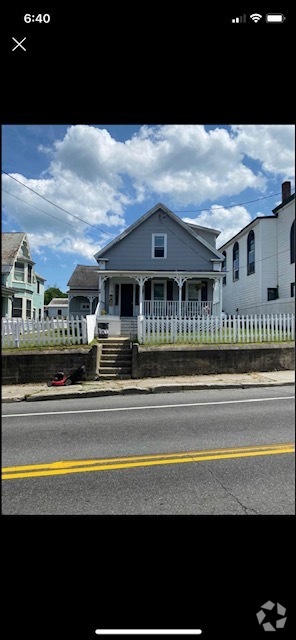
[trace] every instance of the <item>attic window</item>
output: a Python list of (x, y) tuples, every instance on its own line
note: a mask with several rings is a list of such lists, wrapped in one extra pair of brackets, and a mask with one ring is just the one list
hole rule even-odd
[(14, 273), (14, 278), (17, 282), (18, 281), (24, 282), (24, 264), (20, 262), (15, 262)]
[(157, 258), (166, 259), (167, 255), (167, 234), (152, 234), (152, 258)]
[(26, 241), (24, 241), (21, 248), (22, 255), (26, 257), (29, 257), (29, 253)]

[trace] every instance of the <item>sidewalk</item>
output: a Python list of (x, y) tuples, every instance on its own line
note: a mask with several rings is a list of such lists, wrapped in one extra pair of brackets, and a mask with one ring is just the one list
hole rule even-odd
[(191, 376), (184, 376), (106, 381), (91, 381), (64, 387), (47, 387), (46, 383), (41, 383), (17, 385), (8, 385), (2, 386), (2, 402), (34, 401), (64, 399), (86, 397), (94, 397), (118, 395), (157, 393), (193, 390), (228, 388), (248, 388), (260, 386), (270, 386), (295, 385), (295, 371), (286, 370), (284, 371), (260, 372), (241, 374), (226, 374)]

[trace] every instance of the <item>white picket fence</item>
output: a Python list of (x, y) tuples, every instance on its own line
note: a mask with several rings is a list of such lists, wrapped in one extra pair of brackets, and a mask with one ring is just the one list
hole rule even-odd
[(75, 316), (53, 319), (48, 318), (41, 320), (24, 320), (19, 318), (7, 319), (2, 319), (2, 348), (26, 347), (31, 346), (45, 346), (64, 345), (87, 344), (88, 340), (87, 322), (86, 318)]
[(266, 315), (239, 316), (230, 318), (217, 317), (213, 316), (181, 319), (177, 318), (167, 318), (138, 316), (138, 340), (140, 344), (175, 343), (253, 343), (286, 341), (295, 340), (295, 314), (270, 314)]

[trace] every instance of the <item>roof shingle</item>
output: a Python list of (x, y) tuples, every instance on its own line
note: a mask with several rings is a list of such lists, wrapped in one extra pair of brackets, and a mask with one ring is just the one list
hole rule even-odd
[(67, 284), (70, 288), (87, 289), (98, 289), (99, 277), (98, 271), (99, 269), (98, 265), (92, 266), (77, 265), (71, 277)]
[(23, 240), (25, 236), (25, 232), (6, 232), (1, 234), (1, 263), (6, 265), (13, 266), (18, 251)]

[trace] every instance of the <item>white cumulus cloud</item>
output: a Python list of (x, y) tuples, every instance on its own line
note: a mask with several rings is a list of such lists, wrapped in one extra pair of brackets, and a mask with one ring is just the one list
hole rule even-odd
[(210, 210), (201, 212), (195, 219), (189, 218), (182, 218), (184, 222), (191, 223), (207, 227), (213, 228), (221, 232), (217, 239), (216, 245), (218, 249), (221, 246), (235, 235), (244, 227), (251, 222), (252, 219), (250, 214), (244, 206), (235, 206), (229, 209), (225, 209), (222, 205), (217, 204), (212, 206)]
[[(18, 173), (11, 174), (29, 187), (69, 212), (65, 213), (42, 199), (3, 173), (2, 186), (12, 194), (54, 216), (53, 218), (24, 204), (3, 192), (5, 219), (17, 224), (29, 234), (32, 247), (41, 255), (46, 247), (57, 247), (61, 253), (71, 253), (90, 258), (105, 244), (126, 227), (125, 214), (129, 206), (142, 203), (149, 197), (149, 208), (160, 200), (173, 210), (192, 205), (197, 207), (208, 201), (215, 203), (226, 197), (236, 198), (247, 188), (256, 189), (259, 196), (266, 192), (268, 175), (279, 176), (279, 180), (292, 176), (294, 164), (294, 127), (289, 125), (236, 125), (229, 127), (221, 126), (208, 130), (202, 125), (181, 125), (143, 126), (124, 142), (117, 141), (107, 130), (90, 125), (81, 124), (68, 127), (63, 138), (55, 140), (51, 146), (42, 144), (42, 127), (36, 130), (36, 152), (42, 153), (48, 161), (48, 167), (37, 180)], [(218, 205), (212, 203), (211, 212), (202, 212), (196, 219), (197, 224), (213, 226), (222, 231), (219, 241), (235, 233), (250, 221), (250, 213), (242, 206), (218, 210)], [(72, 217), (70, 213), (89, 223), (92, 227)]]

